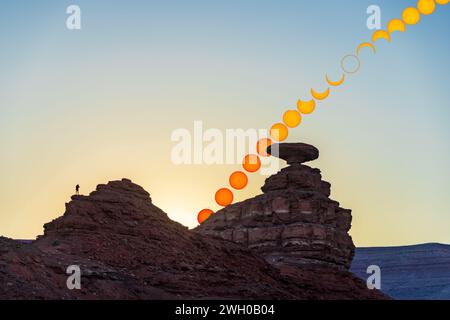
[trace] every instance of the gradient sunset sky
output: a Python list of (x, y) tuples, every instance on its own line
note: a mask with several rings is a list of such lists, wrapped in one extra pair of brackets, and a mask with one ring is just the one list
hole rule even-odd
[[(75, 0), (71, 1), (30, 1), (2, 0), (0, 6), (0, 235), (16, 238), (33, 238), (42, 232), (43, 224), (61, 215), (77, 183), (81, 185), (81, 193), (88, 194), (100, 183), (127, 177), (150, 192), (154, 203), (168, 213), (171, 218), (191, 227), (196, 226), (196, 212), (206, 207), (214, 208), (214, 192), (226, 184), (229, 173), (240, 165), (174, 165), (170, 158), (172, 146), (171, 133), (178, 128), (192, 129), (195, 120), (203, 121), (205, 128), (269, 128), (288, 109), (294, 109), (298, 98), (310, 99), (309, 88), (325, 89), (325, 73), (334, 79), (340, 76), (339, 62), (343, 56), (354, 53), (358, 44), (370, 40), (372, 32), (366, 28), (367, 6), (380, 5), (384, 29), (390, 19), (400, 17), (404, 8), (417, 4), (416, 0), (382, 0), (302, 1), (298, 0), (142, 1)], [(322, 169), (323, 178), (332, 184), (332, 198), (353, 211), (352, 236), (357, 246), (398, 245), (431, 242), (450, 243), (450, 125), (450, 41), (450, 5), (438, 6), (436, 11), (402, 33), (393, 33), (392, 43), (378, 42), (375, 56), (365, 49), (361, 56), (361, 70), (352, 76), (295, 129), (291, 131), (288, 141), (312, 143), (320, 149), (320, 158), (309, 165)], [(66, 30), (66, 8), (71, 4), (80, 5), (82, 12), (82, 31)], [(247, 188), (235, 195), (240, 200), (259, 194), (265, 177), (254, 173)]]

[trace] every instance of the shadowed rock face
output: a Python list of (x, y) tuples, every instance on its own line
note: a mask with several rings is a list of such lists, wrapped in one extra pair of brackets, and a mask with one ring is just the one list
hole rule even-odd
[(330, 199), (330, 183), (321, 180), (320, 170), (299, 163), (309, 161), (318, 157), (318, 151), (315, 147), (305, 144), (281, 144), (274, 146), (279, 149), (280, 157), (293, 164), (268, 178), (262, 188), (263, 194), (256, 197), (227, 207), (217, 212), (196, 229), (198, 233), (215, 236), (242, 244), (261, 255), (271, 264), (278, 267), (284, 265), (296, 266), (315, 265), (320, 265), (342, 270), (349, 270), (354, 253), (354, 245), (348, 233), (351, 226), (351, 211), (340, 207), (338, 202)]
[[(124, 179), (99, 186), (88, 196), (73, 196), (66, 208), (64, 215), (45, 225), (45, 233), (32, 243), (28, 244), (0, 237), (0, 299), (184, 299), (224, 298), (245, 299), (381, 299), (386, 298), (380, 292), (367, 290), (362, 281), (345, 272), (336, 272), (326, 268), (292, 269), (288, 267), (278, 269), (273, 267), (253, 252), (238, 244), (213, 238), (190, 231), (185, 227), (169, 219), (163, 211), (153, 205), (149, 195), (144, 189), (128, 180)], [(69, 265), (78, 265), (82, 269), (81, 290), (69, 290), (66, 285), (67, 277), (66, 270)]]
[(281, 144), (273, 144), (267, 148), (267, 152), (272, 155), (280, 158), (284, 160), (289, 164), (302, 163), (315, 160), (319, 157), (319, 150), (315, 147), (311, 145), (302, 143), (283, 143)]

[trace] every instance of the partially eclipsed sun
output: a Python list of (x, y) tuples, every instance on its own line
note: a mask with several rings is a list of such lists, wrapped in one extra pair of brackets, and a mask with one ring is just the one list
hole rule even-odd
[(405, 24), (402, 20), (398, 19), (392, 19), (388, 24), (388, 32), (391, 33), (395, 32), (396, 31), (405, 32), (406, 28)]
[(435, 10), (436, 6), (436, 4), (434, 0), (419, 0), (418, 3), (418, 9), (420, 13), (424, 15), (428, 15), (432, 14)]
[(341, 78), (337, 81), (331, 81), (326, 74), (326, 80), (329, 85), (334, 86), (336, 87), (341, 85), (344, 82), (345, 78), (345, 74), (342, 74)]
[(389, 43), (391, 40), (390, 36), (388, 32), (384, 30), (378, 30), (374, 32), (372, 36), (372, 43), (375, 43), (377, 40), (382, 39), (386, 39)]
[[(288, 110), (283, 115), (283, 122), (275, 123), (270, 129), (270, 135), (272, 139), (268, 138), (264, 138), (259, 140), (256, 145), (257, 154), (247, 154), (244, 158), (242, 162), (243, 171), (234, 171), (229, 177), (229, 185), (235, 190), (243, 190), (248, 184), (248, 173), (254, 173), (261, 169), (261, 162), (260, 157), (268, 157), (271, 155), (267, 152), (267, 148), (275, 142), (280, 142), (288, 139), (289, 128), (296, 128), (302, 121), (302, 115), (310, 114), (315, 111), (316, 104), (316, 100), (325, 100), (330, 95), (330, 87), (337, 87), (343, 84), (346, 78), (345, 74), (351, 74), (356, 73), (359, 69), (361, 64), (359, 58), (360, 51), (364, 48), (369, 47), (375, 55), (377, 50), (374, 45), (377, 40), (384, 39), (391, 43), (391, 34), (397, 31), (402, 32), (406, 32), (406, 25), (416, 25), (420, 20), (422, 15), (429, 15), (436, 11), (436, 4), (443, 5), (449, 4), (450, 0), (418, 0), (417, 7), (408, 7), (403, 11), (401, 19), (393, 19), (389, 21), (386, 30), (376, 30), (372, 35), (371, 42), (364, 42), (358, 45), (356, 51), (356, 55), (350, 54), (343, 57), (341, 61), (341, 68), (343, 73), (340, 79), (333, 81), (326, 74), (325, 79), (329, 86), (324, 92), (318, 92), (311, 88), (311, 94), (314, 99), (308, 101), (304, 101), (300, 99), (297, 102), (297, 110)], [(228, 188), (220, 188), (215, 194), (215, 199), (218, 205), (225, 207), (233, 203), (234, 195), (232, 191)], [(200, 224), (204, 223), (214, 212), (209, 209), (203, 209), (197, 214), (197, 219)]]
[(318, 100), (322, 100), (326, 99), (329, 95), (330, 91), (330, 88), (328, 88), (323, 92), (321, 93), (316, 91), (313, 89), (311, 89), (311, 93), (314, 98)]
[(365, 43), (361, 43), (357, 48), (357, 52), (356, 50), (357, 55), (359, 55), (362, 48), (367, 47), (371, 48), (374, 54), (376, 53), (376, 49), (372, 43), (368, 42), (363, 42)]
[(297, 103), (297, 107), (301, 114), (311, 114), (315, 109), (315, 104), (316, 106), (315, 100), (305, 101), (303, 101), (299, 99)]
[(402, 18), (405, 23), (409, 25), (412, 25), (417, 24), (420, 20), (420, 13), (416, 8), (412, 7), (408, 7), (403, 11)]

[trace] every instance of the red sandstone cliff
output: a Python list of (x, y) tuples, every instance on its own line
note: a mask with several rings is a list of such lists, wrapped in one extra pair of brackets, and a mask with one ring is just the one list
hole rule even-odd
[(354, 255), (354, 244), (348, 232), (351, 227), (351, 210), (341, 208), (338, 202), (330, 199), (330, 183), (323, 181), (319, 169), (314, 169), (302, 163), (317, 159), (320, 153), (316, 148), (310, 145), (299, 143), (284, 143), (271, 147), (276, 147), (279, 157), (287, 161), (289, 165), (276, 174), (268, 178), (262, 188), (263, 194), (236, 204), (231, 205), (215, 213), (204, 223), (195, 230), (199, 233), (218, 237), (242, 244), (262, 256), (271, 264), (277, 267), (288, 266), (303, 268), (307, 266), (313, 267), (321, 266), (344, 271), (348, 270)]
[[(262, 257), (241, 245), (196, 233), (169, 219), (163, 211), (153, 205), (149, 195), (144, 189), (128, 180), (124, 179), (99, 186), (88, 196), (73, 196), (72, 201), (67, 204), (64, 215), (45, 225), (45, 234), (29, 245), (0, 237), (0, 299), (190, 299), (211, 298), (258, 299), (384, 299), (384, 295), (377, 291), (368, 291), (363, 282), (347, 272), (330, 269), (325, 266), (298, 268), (276, 268), (267, 263)], [(82, 275), (81, 290), (69, 290), (66, 285), (66, 268), (70, 265), (80, 265)]]

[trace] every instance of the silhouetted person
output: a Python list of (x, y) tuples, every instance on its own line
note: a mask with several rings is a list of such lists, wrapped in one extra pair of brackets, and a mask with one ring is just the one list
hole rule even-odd
[(79, 195), (79, 192), (80, 186), (77, 184), (75, 188), (76, 190), (76, 194)]

